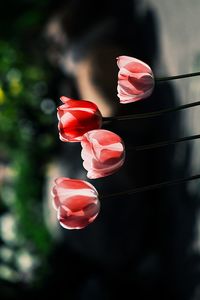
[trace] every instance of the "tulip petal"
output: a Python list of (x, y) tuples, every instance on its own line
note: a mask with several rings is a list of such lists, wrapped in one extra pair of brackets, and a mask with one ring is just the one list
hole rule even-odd
[(62, 227), (66, 228), (67, 229), (83, 229), (95, 220), (99, 212), (100, 206), (99, 200), (97, 203), (91, 203), (86, 206), (83, 211), (79, 211), (75, 213), (70, 213), (68, 209), (64, 206), (59, 207), (58, 214), (57, 212), (57, 217)]
[(64, 96), (60, 98), (64, 104), (58, 107), (57, 111), (58, 123), (59, 137), (61, 141), (68, 142), (77, 142), (81, 141), (83, 134), (90, 130), (100, 128), (102, 124), (102, 117), (100, 112), (95, 104), (89, 101), (81, 100), (75, 100)]
[(119, 69), (118, 76), (118, 83), (117, 88), (118, 94), (116, 95), (120, 98), (120, 103), (124, 104), (133, 102), (149, 97), (153, 91), (154, 85), (154, 79), (152, 71), (150, 67), (146, 64), (138, 59), (126, 56), (120, 56), (117, 61)]
[(87, 176), (88, 178), (93, 179), (107, 176), (112, 174), (119, 170), (119, 168), (123, 165), (125, 157), (124, 145), (123, 142), (119, 136), (112, 132), (107, 130), (100, 129), (98, 130), (93, 130), (86, 133), (83, 137), (81, 142), (82, 150), (81, 154), (83, 161), (83, 167), (88, 171)]
[(55, 185), (52, 190), (53, 202), (53, 206), (57, 211), (57, 216), (60, 223), (64, 228), (71, 229), (80, 229), (85, 227), (95, 220), (99, 212), (100, 208), (100, 203), (98, 197), (98, 193), (92, 184), (82, 180), (61, 177), (55, 180)]
[(140, 60), (136, 58), (128, 56), (119, 56), (117, 59), (117, 64), (120, 69), (128, 65), (129, 67), (127, 69), (131, 68), (135, 66), (135, 70), (137, 68), (143, 72), (151, 72), (151, 69), (147, 64)]

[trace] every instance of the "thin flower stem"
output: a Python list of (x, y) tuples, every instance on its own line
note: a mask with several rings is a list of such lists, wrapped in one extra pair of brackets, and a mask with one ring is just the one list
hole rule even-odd
[(191, 77), (198, 76), (200, 75), (200, 72), (195, 72), (193, 73), (184, 74), (173, 76), (165, 77), (155, 78), (156, 83), (158, 81), (165, 81), (174, 80), (178, 79)]
[(180, 142), (192, 140), (198, 139), (200, 138), (200, 134), (196, 134), (198, 135), (194, 135), (186, 137), (174, 139), (161, 142), (150, 144), (140, 146), (136, 146), (128, 148), (127, 147), (128, 152), (130, 150), (134, 150), (136, 151), (147, 150), (162, 147), (175, 144)]
[(139, 187), (122, 192), (105, 195), (101, 196), (100, 200), (101, 199), (110, 198), (121, 196), (136, 194), (137, 193), (144, 192), (156, 189), (164, 188), (184, 183), (188, 181), (197, 180), (195, 179), (200, 179), (200, 174), (198, 174), (196, 175), (184, 178), (172, 180), (150, 185), (141, 187)]
[(117, 120), (118, 121), (130, 120), (130, 119), (134, 120), (135, 119), (143, 119), (155, 117), (164, 115), (168, 113), (175, 112), (181, 110), (182, 110), (200, 105), (200, 101), (196, 101), (198, 102), (194, 102), (187, 104), (183, 105), (172, 108), (165, 109), (152, 112), (145, 113), (139, 114), (134, 114), (121, 116), (103, 117), (103, 120), (104, 122)]

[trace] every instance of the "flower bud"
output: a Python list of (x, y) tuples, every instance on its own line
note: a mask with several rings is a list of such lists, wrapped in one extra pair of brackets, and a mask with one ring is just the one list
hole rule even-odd
[(118, 77), (118, 87), (117, 85), (118, 96), (120, 100), (120, 103), (124, 104), (133, 102), (141, 100), (151, 95), (153, 91), (155, 82), (154, 83), (154, 78), (153, 73), (150, 67), (145, 63), (135, 58), (130, 57), (126, 56), (119, 56), (117, 59), (117, 64), (119, 68)]
[(82, 142), (81, 140), (82, 150), (81, 155), (83, 160), (83, 164), (84, 168), (88, 171), (87, 177), (93, 179), (107, 176), (112, 174), (116, 172), (123, 165), (125, 158), (125, 154), (124, 145), (122, 139), (116, 134), (112, 132), (107, 130), (100, 129), (98, 130), (93, 130), (86, 133), (83, 137)]
[(61, 225), (62, 226), (67, 229), (81, 229), (87, 226), (95, 220), (99, 212), (100, 208), (100, 203), (98, 197), (98, 193), (94, 186), (87, 182), (82, 180), (60, 177), (55, 180), (55, 185), (52, 190), (53, 200), (53, 205), (57, 212), (57, 217)]
[(63, 96), (61, 100), (64, 104), (58, 107), (58, 112), (57, 114), (59, 122), (58, 124), (59, 134), (61, 141), (66, 142), (77, 142), (81, 141), (83, 134), (90, 130), (100, 128), (102, 123), (102, 116), (97, 106), (92, 102), (84, 100), (76, 100), (68, 98)]

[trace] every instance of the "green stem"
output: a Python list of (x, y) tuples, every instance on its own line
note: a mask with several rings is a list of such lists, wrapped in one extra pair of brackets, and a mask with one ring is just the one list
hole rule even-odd
[(111, 198), (121, 196), (130, 195), (142, 192), (144, 192), (156, 189), (164, 188), (172, 186), (179, 184), (185, 183), (185, 182), (194, 180), (200, 178), (200, 174), (198, 174), (196, 175), (184, 178), (172, 180), (154, 184), (141, 187), (139, 187), (122, 192), (105, 195), (104, 195), (99, 199)]
[(138, 114), (134, 114), (121, 116), (103, 117), (103, 120), (104, 122), (117, 120), (117, 121), (121, 121), (139, 119), (143, 119), (155, 117), (160, 116), (162, 116), (168, 113), (175, 112), (181, 110), (182, 110), (200, 105), (200, 101), (196, 101), (198, 102), (194, 102), (187, 104), (175, 107), (176, 108), (170, 108), (157, 111), (145, 113)]
[(193, 73), (184, 74), (173, 76), (165, 77), (155, 78), (156, 83), (157, 82), (160, 81), (165, 81), (174, 80), (178, 79), (191, 77), (198, 76), (200, 75), (200, 72), (195, 72)]

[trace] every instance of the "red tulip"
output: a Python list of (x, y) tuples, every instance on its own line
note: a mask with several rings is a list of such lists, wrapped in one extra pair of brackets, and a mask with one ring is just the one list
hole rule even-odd
[(112, 132), (107, 130), (100, 129), (98, 130), (93, 130), (86, 133), (83, 137), (82, 142), (81, 140), (82, 150), (81, 155), (83, 160), (83, 164), (84, 168), (88, 171), (87, 177), (93, 179), (103, 177), (110, 175), (114, 173), (123, 165), (125, 158), (125, 154), (124, 145), (122, 139), (116, 134)]
[(126, 56), (119, 56), (117, 59), (117, 63), (119, 68), (118, 77), (118, 84), (117, 88), (118, 92), (118, 96), (120, 100), (120, 103), (124, 104), (134, 102), (146, 98), (151, 95), (154, 87), (154, 77), (151, 68), (145, 63), (135, 58), (130, 57)]
[(100, 128), (102, 123), (102, 117), (97, 105), (89, 101), (81, 100), (75, 100), (64, 96), (60, 98), (64, 104), (58, 107), (58, 112), (57, 114), (59, 122), (58, 124), (59, 134), (60, 139), (64, 142), (77, 142), (81, 141), (83, 134), (90, 130)]
[(55, 180), (55, 185), (52, 190), (53, 200), (53, 205), (57, 212), (57, 216), (60, 223), (64, 228), (69, 229), (81, 229), (85, 227), (94, 221), (98, 214), (100, 209), (100, 203), (98, 197), (98, 193), (94, 186), (87, 182), (82, 180), (61, 177)]

